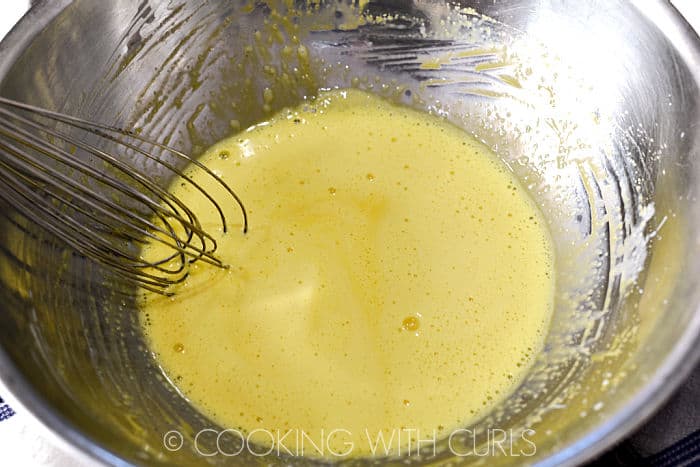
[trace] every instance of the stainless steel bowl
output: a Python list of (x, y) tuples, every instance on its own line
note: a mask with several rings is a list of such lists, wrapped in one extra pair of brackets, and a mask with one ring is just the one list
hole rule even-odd
[[(700, 267), (696, 259), (700, 245), (700, 91), (700, 40), (667, 2), (505, 0), (500, 2), (474, 0), (453, 7), (439, 1), (295, 2), (113, 0), (40, 1), (0, 45), (0, 95), (107, 123), (133, 127), (195, 153), (239, 127), (244, 128), (324, 87), (355, 86), (445, 117), (486, 142), (511, 167), (541, 206), (556, 242), (558, 275), (555, 313), (545, 347), (523, 383), (483, 418), (450, 441), (439, 441), (436, 455), (391, 459), (342, 461), (346, 465), (411, 464), (451, 465), (536, 463), (542, 465), (579, 464), (614, 443), (649, 416), (688, 373), (700, 356)], [(26, 221), (9, 206), (2, 206), (0, 224), (0, 375), (15, 397), (55, 432), (96, 459), (115, 464), (315, 465), (320, 462), (303, 458), (206, 455), (217, 450), (211, 438), (194, 439), (201, 429), (223, 430), (193, 408), (162, 374), (143, 340), (134, 306), (135, 291), (119, 291), (101, 268), (67, 252), (62, 244)], [(469, 446), (489, 446), (490, 428), (519, 433), (531, 429), (526, 457), (517, 439), (509, 453), (494, 448), (488, 456), (477, 455)], [(182, 446), (168, 445), (164, 435), (174, 429), (182, 434)], [(237, 440), (228, 439), (224, 452), (235, 452)]]

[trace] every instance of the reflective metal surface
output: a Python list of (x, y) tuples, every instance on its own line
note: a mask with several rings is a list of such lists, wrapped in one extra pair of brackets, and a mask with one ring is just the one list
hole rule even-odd
[[(577, 464), (610, 445), (651, 414), (696, 362), (700, 351), (700, 268), (696, 259), (700, 245), (700, 206), (697, 202), (700, 171), (700, 48), (697, 37), (668, 4), (662, 2), (466, 1), (456, 8), (437, 1), (322, 2), (317, 8), (298, 1), (294, 13), (275, 3), (59, 0), (39, 4), (0, 45), (0, 95), (106, 123), (140, 128), (143, 133), (195, 154), (233, 130), (254, 124), (282, 107), (297, 104), (323, 87), (356, 86), (447, 118), (488, 143), (529, 189), (548, 221), (557, 247), (556, 311), (545, 347), (523, 384), (469, 429), (488, 445), (488, 429), (532, 430), (536, 451), (523, 458), (495, 450), (490, 457), (468, 455), (473, 440), (463, 436), (439, 442), (434, 458), (383, 459), (374, 463), (450, 465), (538, 463), (542, 465)], [(272, 465), (319, 464), (306, 458), (202, 456), (193, 446), (197, 431), (217, 427), (188, 403), (164, 377), (143, 341), (134, 309), (135, 295), (116, 294), (101, 268), (67, 252), (62, 244), (29, 224), (8, 206), (3, 206), (0, 222), (0, 375), (21, 401), (56, 432), (95, 457), (110, 463)], [(171, 451), (163, 445), (163, 435), (174, 428), (184, 434), (183, 448)], [(345, 460), (346, 465), (373, 465), (373, 461)], [(212, 453), (212, 439), (198, 447)], [(515, 444), (512, 453), (528, 448)], [(235, 441), (225, 451), (237, 451)]]
[[(127, 284), (166, 295), (172, 295), (168, 288), (187, 279), (188, 265), (199, 260), (220, 268), (226, 267), (215, 254), (218, 245), (211, 235), (205, 230), (194, 212), (181, 200), (167, 194), (160, 185), (149, 180), (152, 172), (164, 172), (188, 182), (210, 202), (213, 209), (223, 212), (214, 197), (191, 182), (184, 173), (166, 164), (174, 156), (196, 165), (228, 192), (230, 199), (240, 205), (244, 233), (247, 225), (247, 216), (239, 197), (218, 177), (199, 162), (178, 151), (123, 129), (101, 125), (0, 97), (0, 152), (5, 156), (0, 167), (0, 198), (22, 214), (29, 224), (38, 225), (89, 261), (100, 263)], [(168, 252), (161, 258), (144, 261), (138, 244), (145, 236), (154, 235), (147, 230), (159, 234), (158, 242), (168, 247)], [(83, 138), (75, 138), (56, 130), (56, 126), (71, 127), (71, 132), (84, 134)], [(228, 229), (225, 217), (220, 214), (221, 228), (225, 233)], [(95, 161), (102, 165), (103, 171), (95, 171)]]

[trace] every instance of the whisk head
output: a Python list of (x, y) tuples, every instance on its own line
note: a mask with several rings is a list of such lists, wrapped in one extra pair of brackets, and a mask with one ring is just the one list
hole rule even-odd
[[(223, 180), (198, 161), (175, 149), (141, 136), (137, 132), (95, 123), (0, 97), (0, 198), (13, 207), (31, 223), (41, 227), (83, 256), (105, 266), (118, 277), (151, 291), (171, 295), (167, 287), (185, 280), (190, 262), (201, 261), (220, 267), (227, 267), (216, 257), (217, 241), (203, 227), (194, 211), (155, 180), (153, 173), (165, 174), (191, 186), (202, 194), (218, 212), (223, 230), (227, 231), (227, 220), (220, 202), (193, 180), (182, 167), (187, 164), (215, 179), (237, 204), (243, 216), (243, 232), (247, 232), (247, 213), (239, 197)], [(142, 246), (148, 242), (159, 242), (168, 246), (166, 256), (146, 259), (141, 255)]]

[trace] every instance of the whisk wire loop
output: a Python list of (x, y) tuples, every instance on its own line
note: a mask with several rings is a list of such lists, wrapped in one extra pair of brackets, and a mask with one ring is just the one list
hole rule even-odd
[[(101, 124), (0, 97), (0, 187), (0, 198), (32, 223), (40, 227), (80, 254), (106, 267), (114, 276), (152, 291), (170, 296), (169, 287), (185, 280), (190, 262), (200, 261), (222, 268), (227, 267), (215, 254), (218, 246), (214, 237), (205, 230), (195, 212), (185, 203), (162, 186), (150, 173), (157, 172), (175, 176), (179, 182), (188, 184), (205, 197), (218, 214), (224, 233), (228, 230), (226, 215), (219, 201), (192, 178), (186, 170), (201, 170), (216, 181), (235, 202), (242, 215), (244, 234), (248, 229), (247, 212), (239, 196), (218, 176), (206, 166), (182, 152), (159, 142), (152, 141), (137, 132)], [(168, 253), (158, 258), (143, 258), (140, 248), (148, 241), (166, 244)], [(154, 167), (144, 169), (149, 162)], [(179, 169), (186, 164), (190, 169)]]

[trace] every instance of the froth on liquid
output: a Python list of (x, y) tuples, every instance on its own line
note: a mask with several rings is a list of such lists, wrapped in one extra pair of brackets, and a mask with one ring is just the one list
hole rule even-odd
[[(218, 217), (195, 191), (176, 183), (171, 190), (195, 209), (204, 224), (217, 232), (220, 258), (231, 267), (225, 271), (196, 262), (188, 279), (171, 299), (147, 293), (141, 310), (144, 332), (164, 371), (190, 401), (219, 425), (249, 433), (259, 428), (270, 432), (302, 431), (319, 445), (329, 443), (322, 455), (344, 451), (349, 442), (354, 456), (373, 455), (366, 433), (390, 435), (403, 428), (446, 435), (479, 416), (514, 389), (542, 344), (550, 318), (554, 286), (553, 247), (541, 213), (511, 174), (484, 145), (437, 117), (394, 105), (356, 89), (322, 93), (314, 102), (285, 112), (213, 146), (201, 159), (239, 193), (250, 214), (250, 233), (216, 231)], [(195, 180), (216, 195), (218, 187), (194, 171)], [(394, 454), (410, 439), (392, 440)], [(252, 441), (265, 445), (271, 438), (262, 434)], [(160, 246), (152, 243), (143, 252), (153, 254)], [(233, 206), (228, 216), (233, 219), (238, 213)]]

